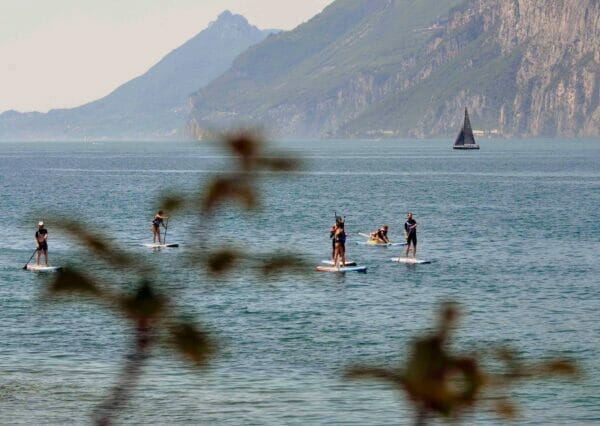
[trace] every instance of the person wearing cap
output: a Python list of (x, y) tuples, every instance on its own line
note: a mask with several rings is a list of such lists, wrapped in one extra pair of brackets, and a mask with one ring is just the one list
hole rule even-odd
[(379, 243), (390, 243), (390, 241), (388, 237), (387, 238), (388, 229), (388, 225), (384, 225), (376, 231), (371, 233), (370, 232), (370, 236), (371, 240), (377, 241)]
[(412, 213), (410, 211), (407, 215), (407, 220), (404, 225), (404, 231), (406, 242), (405, 257), (408, 257), (411, 245), (412, 243), (413, 251), (413, 258), (416, 258), (417, 246), (417, 224), (413, 217)]
[(48, 233), (47, 229), (45, 229), (43, 220), (38, 223), (38, 229), (35, 234), (35, 239), (37, 250), (37, 259), (36, 264), (40, 266), (40, 258), (43, 253), (44, 256), (45, 265), (48, 266), (48, 244), (47, 246)]

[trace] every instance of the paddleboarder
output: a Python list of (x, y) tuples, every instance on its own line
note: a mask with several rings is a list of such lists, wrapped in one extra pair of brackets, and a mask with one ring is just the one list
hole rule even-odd
[(411, 244), (413, 248), (413, 258), (416, 258), (417, 246), (417, 222), (413, 219), (413, 215), (410, 211), (407, 215), (407, 220), (404, 225), (404, 233), (406, 240), (405, 258), (407, 257), (410, 250)]
[(338, 259), (341, 260), (340, 266), (345, 266), (346, 262), (345, 253), (345, 248), (346, 234), (344, 228), (344, 223), (345, 222), (341, 221), (336, 224), (336, 228), (333, 240), (335, 245), (333, 262), (334, 266), (337, 266)]
[(162, 245), (161, 239), (160, 228), (161, 224), (165, 229), (166, 227), (163, 220), (168, 219), (168, 216), (164, 216), (163, 210), (158, 210), (153, 219), (151, 228), (153, 233), (153, 243), (156, 243), (157, 238), (158, 239), (158, 243)]
[(37, 256), (36, 263), (39, 267), (40, 263), (40, 258), (43, 253), (44, 256), (45, 266), (48, 266), (48, 244), (47, 246), (48, 232), (44, 225), (44, 221), (39, 221), (38, 225), (38, 229), (35, 233), (35, 241), (37, 249)]
[(344, 222), (343, 218), (339, 216), (336, 215), (336, 219), (335, 224), (333, 224), (330, 230), (330, 238), (332, 241), (332, 253), (331, 257), (333, 262), (335, 260), (336, 248), (335, 234), (339, 224)]
[(390, 243), (390, 241), (388, 237), (387, 238), (388, 229), (388, 225), (384, 225), (376, 231), (370, 233), (370, 239), (378, 242), (379, 243)]

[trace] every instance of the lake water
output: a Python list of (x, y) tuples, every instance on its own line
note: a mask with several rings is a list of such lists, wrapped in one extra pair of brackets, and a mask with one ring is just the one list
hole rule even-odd
[[(211, 329), (220, 345), (220, 354), (207, 370), (195, 370), (163, 350), (156, 350), (132, 403), (118, 422), (131, 424), (302, 425), (312, 424), (375, 425), (412, 424), (412, 408), (389, 386), (375, 382), (351, 382), (341, 379), (343, 368), (356, 362), (393, 365), (406, 357), (409, 341), (433, 325), (438, 304), (449, 299), (461, 303), (463, 316), (455, 335), (455, 346), (465, 350), (506, 343), (518, 348), (525, 359), (538, 359), (546, 355), (575, 357), (585, 373), (578, 383), (559, 380), (535, 381), (511, 391), (521, 411), (515, 424), (598, 424), (600, 417), (600, 141), (525, 140), (481, 141), (480, 152), (453, 152), (448, 141), (306, 141), (279, 143), (279, 147), (303, 157), (303, 170), (286, 177), (272, 173), (261, 178), (263, 209), (248, 217), (237, 209), (223, 210), (215, 222), (202, 224), (195, 215), (171, 215), (168, 240), (181, 243), (180, 248), (154, 253), (140, 245), (152, 239), (149, 228), (158, 195), (168, 190), (193, 191), (230, 163), (230, 157), (211, 146), (187, 143), (0, 143), (0, 194), (3, 228), (0, 246), (0, 424), (89, 424), (91, 412), (113, 383), (129, 347), (127, 323), (101, 306), (82, 303), (49, 303), (42, 298), (47, 277), (21, 270), (32, 252), (37, 221), (42, 217), (49, 225), (50, 262), (54, 264), (86, 263), (88, 274), (126, 287), (128, 280), (87, 254), (56, 226), (58, 215), (73, 217), (105, 233), (115, 245), (154, 265), (156, 281), (175, 301), (178, 311)], [(328, 231), (336, 212), (346, 216), (348, 257), (369, 267), (368, 273), (339, 275), (311, 272), (261, 280), (241, 263), (230, 276), (212, 280), (190, 263), (189, 253), (200, 245), (238, 244), (252, 253), (297, 252), (315, 266), (331, 252)], [(419, 257), (432, 260), (430, 265), (408, 266), (390, 262), (400, 249), (363, 246), (359, 234), (388, 223), (391, 237), (400, 239), (406, 212), (411, 210), (419, 224)], [(465, 423), (499, 424), (497, 417), (487, 408), (468, 418)]]

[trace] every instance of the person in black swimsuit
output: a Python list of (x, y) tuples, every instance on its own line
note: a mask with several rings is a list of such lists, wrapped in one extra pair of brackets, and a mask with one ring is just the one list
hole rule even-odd
[(162, 245), (161, 239), (160, 228), (161, 224), (164, 228), (165, 227), (164, 223), (164, 219), (167, 219), (168, 217), (163, 215), (163, 210), (158, 210), (152, 221), (152, 227), (151, 227), (153, 234), (153, 243), (156, 243), (157, 238), (158, 239), (158, 243)]
[(344, 223), (340, 221), (337, 225), (334, 237), (335, 249), (334, 257), (333, 261), (335, 267), (337, 265), (339, 259), (341, 266), (345, 266), (346, 262), (345, 253), (345, 248), (346, 234), (344, 228)]
[(44, 227), (44, 222), (40, 221), (38, 224), (38, 229), (35, 234), (35, 239), (37, 251), (37, 257), (36, 264), (39, 265), (40, 263), (40, 258), (43, 253), (44, 257), (45, 265), (48, 266), (48, 247), (47, 243), (48, 235), (48, 231)]
[(404, 225), (404, 231), (407, 244), (406, 245), (405, 253), (405, 257), (408, 257), (408, 252), (409, 254), (411, 243), (413, 248), (413, 258), (416, 258), (417, 246), (417, 224), (413, 217), (412, 213), (410, 211), (407, 215), (407, 220)]
[(336, 220), (335, 224), (331, 226), (330, 233), (330, 238), (332, 241), (332, 252), (331, 257), (333, 262), (335, 260), (336, 246), (335, 235), (339, 224), (342, 223), (342, 225), (344, 221), (341, 216), (336, 216)]

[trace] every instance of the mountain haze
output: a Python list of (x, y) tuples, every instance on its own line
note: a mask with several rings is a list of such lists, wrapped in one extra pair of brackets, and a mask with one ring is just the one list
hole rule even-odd
[(252, 45), (264, 39), (267, 34), (248, 23), (244, 17), (226, 11), (205, 29), (187, 42), (171, 52), (144, 74), (122, 85), (106, 97), (76, 108), (51, 110), (47, 113), (22, 113), (8, 111), (0, 115), (0, 139), (72, 139), (95, 138), (122, 139), (162, 139), (172, 137), (181, 137), (188, 115), (187, 106), (188, 96), (228, 69), (237, 55)]
[(337, 0), (311, 20), (292, 31), (272, 35), (239, 56), (228, 71), (192, 96), (188, 132), (197, 138), (223, 127), (250, 123), (263, 125), (284, 137), (425, 137), (456, 134), (460, 125), (464, 108), (468, 106), (474, 128), (493, 130), (505, 136), (600, 136), (599, 80), (600, 68), (600, 1), (593, 0)]

